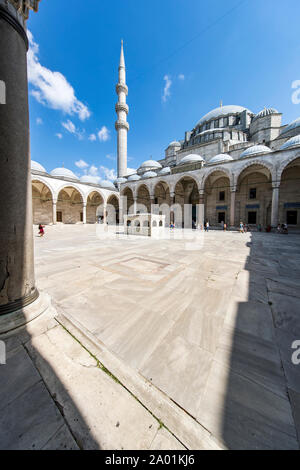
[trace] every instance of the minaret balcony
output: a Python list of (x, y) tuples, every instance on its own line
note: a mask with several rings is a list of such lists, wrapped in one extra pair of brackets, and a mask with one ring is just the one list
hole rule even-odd
[(119, 113), (117, 112), (121, 111), (125, 112), (128, 116), (129, 110), (129, 106), (127, 104), (123, 103), (117, 103), (115, 107), (116, 112)]
[(127, 121), (121, 120), (117, 120), (115, 123), (115, 128), (118, 132), (118, 130), (124, 128), (128, 131), (129, 131), (129, 125)]
[(128, 95), (128, 89), (127, 85), (122, 83), (118, 83), (116, 86), (116, 91), (118, 95), (121, 91), (125, 92), (126, 96)]

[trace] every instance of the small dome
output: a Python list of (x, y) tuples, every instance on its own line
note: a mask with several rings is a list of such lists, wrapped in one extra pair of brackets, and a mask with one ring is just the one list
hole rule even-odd
[(167, 175), (171, 173), (170, 167), (165, 167), (161, 169), (158, 173), (159, 176)]
[(100, 182), (98, 184), (103, 188), (111, 190), (115, 190), (116, 189), (114, 185), (111, 181), (107, 180), (100, 180)]
[(53, 170), (50, 173), (52, 176), (69, 178), (78, 180), (78, 177), (70, 170), (66, 168), (57, 168)]
[(133, 174), (128, 177), (128, 181), (137, 181), (141, 179), (141, 178), (140, 176), (136, 174)]
[(152, 160), (148, 160), (144, 162), (143, 162), (139, 168), (142, 169), (146, 168), (150, 168), (161, 169), (162, 167), (160, 163), (156, 161)]
[(252, 156), (265, 153), (269, 153), (272, 152), (270, 148), (264, 145), (257, 145), (250, 147), (243, 152), (240, 156), (240, 158), (243, 158)]
[(280, 150), (284, 150), (289, 149), (300, 146), (300, 135), (297, 135), (291, 138), (284, 144), (280, 147)]
[(181, 146), (180, 142), (176, 141), (172, 141), (169, 145), (168, 148), (171, 147), (181, 147)]
[(97, 177), (89, 175), (85, 175), (81, 177), (80, 176), (80, 180), (82, 183), (86, 183), (99, 184), (99, 177)]
[(203, 162), (204, 160), (202, 156), (201, 155), (193, 154), (189, 154), (182, 158), (182, 159), (179, 163), (179, 165), (187, 164), (188, 163), (192, 163)]
[(219, 154), (210, 159), (209, 163), (219, 163), (223, 162), (232, 161), (233, 159), (230, 155), (226, 154)]
[(31, 160), (31, 170), (33, 170), (41, 172), (46, 173), (46, 171), (44, 167), (40, 164), (37, 162), (33, 160)]
[(114, 184), (121, 184), (128, 181), (127, 180), (127, 179), (123, 177), (121, 177), (117, 178), (114, 182)]
[(137, 170), (129, 168), (127, 168), (127, 176), (130, 176), (136, 174)]
[(274, 108), (265, 108), (257, 114), (254, 118), (253, 120), (254, 120), (268, 116), (274, 114), (278, 114), (278, 111)]
[(143, 178), (150, 178), (157, 177), (157, 173), (156, 173), (153, 171), (148, 171), (143, 174)]
[(297, 118), (297, 119), (290, 123), (287, 127), (282, 130), (281, 135), (288, 133), (291, 131), (298, 130), (299, 127), (299, 134), (300, 132), (300, 118)]

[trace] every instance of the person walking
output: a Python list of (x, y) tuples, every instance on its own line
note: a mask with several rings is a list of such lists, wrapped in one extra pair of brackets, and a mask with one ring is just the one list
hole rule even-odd
[(244, 233), (244, 225), (242, 221), (240, 223), (240, 233)]
[(45, 232), (44, 231), (45, 226), (44, 226), (41, 224), (40, 223), (38, 227), (39, 229), (39, 233), (40, 237), (43, 237)]

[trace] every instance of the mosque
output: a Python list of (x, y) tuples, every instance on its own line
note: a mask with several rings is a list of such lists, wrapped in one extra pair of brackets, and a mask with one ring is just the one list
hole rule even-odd
[(115, 182), (103, 181), (99, 183), (90, 175), (78, 179), (73, 172), (65, 168), (57, 168), (49, 174), (39, 163), (32, 161), (33, 215), (34, 223), (121, 223), (124, 215), (145, 212), (164, 214), (166, 226), (172, 221), (179, 227), (186, 205), (191, 207), (190, 217), (199, 225), (208, 220), (211, 226), (219, 226), (224, 222), (231, 227), (237, 227), (241, 221), (252, 226), (275, 227), (280, 223), (287, 223), (290, 228), (300, 228), (300, 117), (288, 125), (282, 125), (282, 114), (274, 108), (265, 108), (256, 114), (243, 106), (233, 105), (222, 105), (204, 115), (195, 125), (191, 131), (186, 131), (183, 139), (173, 141), (166, 147), (164, 159), (144, 161), (134, 174), (127, 175), (127, 135), (129, 128), (127, 117), (129, 110), (126, 100), (128, 92), (123, 46), (122, 42), (119, 70), (119, 80), (116, 89), (119, 98), (115, 108), (118, 116), (116, 123), (118, 155), (118, 177)]

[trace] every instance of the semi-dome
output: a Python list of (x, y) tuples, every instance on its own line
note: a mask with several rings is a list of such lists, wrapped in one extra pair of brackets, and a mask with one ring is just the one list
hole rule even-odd
[(182, 159), (179, 163), (179, 165), (187, 164), (188, 163), (192, 163), (203, 162), (204, 160), (202, 156), (201, 155), (193, 154), (189, 154), (182, 158)]
[(289, 149), (300, 146), (300, 134), (291, 138), (285, 143), (280, 147), (280, 150), (284, 150)]
[(229, 115), (235, 114), (239, 114), (245, 111), (250, 112), (248, 113), (253, 114), (251, 111), (244, 107), (235, 105), (229, 105), (225, 106), (219, 107), (211, 111), (201, 118), (196, 125), (196, 127), (202, 124), (203, 123), (211, 120)]
[(53, 170), (50, 173), (52, 176), (69, 178), (78, 180), (79, 178), (70, 170), (66, 168), (57, 168)]
[(158, 173), (159, 176), (167, 175), (171, 173), (171, 171), (170, 167), (165, 167), (161, 169)]
[(268, 147), (264, 145), (256, 145), (251, 147), (250, 147), (243, 152), (240, 156), (240, 158), (243, 158), (252, 156), (260, 154), (269, 153), (271, 152), (271, 149)]
[(209, 163), (219, 163), (224, 162), (231, 161), (234, 159), (228, 154), (219, 154), (210, 159)]
[(152, 178), (158, 176), (156, 175), (158, 174), (153, 171), (148, 171), (143, 174), (143, 178)]
[(31, 170), (33, 170), (41, 172), (46, 173), (46, 169), (40, 164), (37, 162), (33, 160), (31, 160)]
[(133, 174), (129, 176), (127, 180), (130, 181), (137, 181), (141, 179), (141, 178), (140, 176), (136, 174)]
[(299, 134), (300, 132), (300, 117), (290, 123), (289, 125), (282, 130), (281, 135), (289, 133), (290, 131), (299, 130)]
[(262, 110), (257, 114), (256, 115), (253, 120), (254, 120), (268, 116), (274, 114), (278, 114), (278, 111), (274, 108), (265, 108)]
[(169, 145), (168, 147), (181, 147), (181, 146), (180, 142), (176, 141), (172, 141)]
[(80, 176), (80, 180), (82, 183), (86, 183), (99, 184), (99, 177), (94, 176), (90, 175), (85, 175), (81, 177)]
[(116, 189), (113, 183), (114, 182), (112, 182), (108, 180), (100, 180), (100, 182), (98, 184), (103, 188), (111, 190), (115, 190)]

